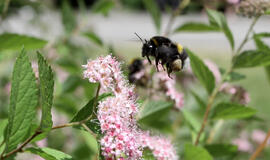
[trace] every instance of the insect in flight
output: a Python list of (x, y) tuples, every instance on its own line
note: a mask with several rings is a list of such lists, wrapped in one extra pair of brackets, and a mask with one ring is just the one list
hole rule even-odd
[(164, 64), (166, 68), (169, 78), (171, 72), (181, 71), (184, 67), (188, 59), (188, 55), (183, 46), (178, 43), (173, 42), (168, 38), (161, 36), (156, 36), (152, 37), (148, 42), (146, 39), (144, 40), (136, 33), (134, 34), (141, 40), (143, 44), (142, 51), (142, 57), (146, 57), (151, 65), (151, 61), (149, 57), (151, 56), (155, 58), (155, 64), (158, 72), (158, 64), (160, 63), (162, 66), (165, 71)]

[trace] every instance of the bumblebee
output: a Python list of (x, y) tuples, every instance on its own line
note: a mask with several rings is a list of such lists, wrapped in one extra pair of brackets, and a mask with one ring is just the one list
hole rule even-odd
[(184, 49), (182, 45), (173, 42), (168, 38), (161, 36), (156, 36), (152, 37), (148, 42), (145, 38), (144, 42), (135, 32), (135, 35), (141, 40), (143, 44), (142, 51), (142, 57), (146, 57), (151, 65), (151, 61), (149, 57), (151, 56), (155, 58), (155, 63), (157, 70), (158, 71), (159, 71), (158, 66), (159, 62), (161, 64), (164, 70), (165, 70), (164, 66), (165, 64), (166, 68), (169, 78), (170, 77), (170, 73), (174, 71), (180, 71), (184, 68), (185, 62), (188, 58), (188, 55)]
[(136, 77), (135, 79), (134, 74), (140, 71), (144, 68), (143, 63), (141, 59), (134, 59), (131, 63), (128, 68), (129, 70), (129, 74), (128, 78), (131, 83), (134, 83), (136, 81)]

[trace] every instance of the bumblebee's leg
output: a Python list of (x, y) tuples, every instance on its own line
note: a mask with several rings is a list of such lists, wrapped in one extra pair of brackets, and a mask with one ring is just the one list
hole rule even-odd
[(172, 70), (169, 65), (169, 63), (166, 63), (166, 65), (168, 77), (172, 79), (172, 76), (171, 78), (170, 74), (172, 71)]
[(146, 55), (147, 59), (150, 64), (152, 64), (150, 59), (148, 55)]
[(155, 64), (156, 66), (157, 72), (159, 72), (158, 65), (159, 61), (158, 56), (155, 60)]

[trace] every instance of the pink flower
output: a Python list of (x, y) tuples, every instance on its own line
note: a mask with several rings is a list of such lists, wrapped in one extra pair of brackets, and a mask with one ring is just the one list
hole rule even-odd
[[(264, 131), (260, 130), (254, 130), (252, 133), (251, 137), (253, 141), (259, 144), (263, 142), (266, 136), (266, 133)], [(267, 144), (269, 145), (270, 143), (270, 139)]]
[(243, 152), (247, 152), (251, 153), (253, 151), (253, 147), (252, 145), (248, 140), (248, 136), (246, 132), (242, 132), (240, 135), (240, 137), (233, 140), (232, 143), (238, 146), (238, 150)]
[[(111, 55), (104, 57), (100, 57), (96, 60), (88, 61), (87, 65), (82, 66), (86, 69), (84, 72), (84, 77), (89, 79), (90, 82), (99, 82), (104, 91), (113, 91), (115, 97), (110, 97), (100, 103), (99, 102), (97, 115), (101, 128), (101, 130), (104, 135), (100, 141), (103, 156), (108, 160), (134, 160), (141, 159), (143, 148), (146, 147), (145, 143), (150, 143), (147, 146), (152, 148), (154, 154), (158, 160), (163, 160), (168, 159), (172, 160), (177, 159), (176, 153), (171, 143), (167, 139), (159, 137), (152, 137), (148, 136), (141, 139), (142, 131), (138, 127), (135, 118), (138, 112), (138, 107), (136, 103), (136, 97), (134, 93), (134, 87), (129, 85), (122, 74), (120, 67), (120, 63), (115, 60)], [(173, 89), (171, 82), (167, 84), (169, 96), (182, 100)]]
[(227, 0), (228, 3), (233, 4), (237, 4), (241, 1), (239, 0)]
[(162, 85), (164, 87), (166, 95), (171, 99), (175, 101), (175, 105), (177, 109), (181, 109), (183, 107), (184, 103), (184, 98), (183, 94), (177, 91), (175, 87), (175, 77), (172, 79), (168, 77), (166, 72), (157, 72), (156, 74), (155, 72), (154, 79), (155, 79), (159, 81), (157, 84)]
[(141, 137), (142, 144), (144, 148), (148, 147), (152, 152), (154, 156), (157, 160), (178, 160), (178, 156), (174, 147), (171, 142), (167, 139), (163, 137), (157, 136), (150, 136), (149, 133), (146, 132), (142, 134)]

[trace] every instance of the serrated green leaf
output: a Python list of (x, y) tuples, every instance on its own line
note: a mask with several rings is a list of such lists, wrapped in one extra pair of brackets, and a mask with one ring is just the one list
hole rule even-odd
[(218, 27), (218, 28), (222, 29), (222, 30), (224, 33), (227, 39), (229, 40), (231, 48), (234, 49), (234, 39), (231, 31), (227, 23), (227, 21), (225, 17), (222, 13), (211, 9), (210, 9), (205, 10), (207, 11), (208, 18), (211, 25), (212, 26)]
[(101, 39), (96, 33), (92, 32), (86, 32), (82, 34), (89, 39), (89, 40), (102, 47), (103, 45), (103, 43)]
[(219, 103), (214, 109), (213, 113), (211, 117), (213, 119), (241, 119), (250, 117), (254, 115), (257, 111), (255, 109), (245, 106), (239, 104), (229, 103)]
[(25, 51), (22, 50), (16, 61), (14, 66), (12, 78), (12, 83), (10, 101), (8, 120), (7, 138), (6, 145), (6, 153), (16, 148), (18, 144), (22, 142), (28, 134), (32, 124), (32, 122), (35, 118), (36, 111), (36, 107), (38, 104), (38, 90), (35, 76), (28, 58)]
[(113, 8), (115, 4), (114, 3), (112, 0), (98, 0), (93, 6), (92, 8), (93, 12), (97, 13), (101, 13), (105, 16), (108, 16), (109, 11)]
[[(95, 101), (95, 97), (91, 99), (83, 108), (78, 111), (71, 121), (72, 122), (76, 122), (81, 121), (86, 119), (90, 116), (92, 115), (91, 119), (85, 123), (94, 133), (99, 134), (100, 134), (100, 127), (99, 122), (96, 116), (96, 112), (93, 107)], [(98, 104), (98, 102), (103, 100), (108, 97), (114, 95), (111, 93), (104, 93), (98, 97), (98, 100), (96, 104)], [(80, 126), (76, 126), (76, 128), (80, 129), (84, 129)]]
[(63, 0), (61, 1), (62, 3), (61, 10), (62, 22), (64, 26), (66, 32), (69, 33), (73, 31), (77, 25), (76, 18), (74, 14), (74, 12), (71, 7), (70, 4), (69, 0)]
[(0, 144), (4, 143), (3, 144), (4, 145), (0, 145), (0, 153), (2, 153), (5, 147), (4, 142), (5, 140), (5, 135), (4, 137), (5, 132), (8, 122), (8, 120), (6, 119), (1, 119), (0, 122)]
[(206, 89), (209, 94), (212, 92), (215, 86), (215, 79), (212, 72), (208, 69), (208, 68), (202, 61), (202, 60), (189, 50), (187, 49), (188, 54), (190, 59), (190, 63), (192, 68), (192, 70), (195, 75), (201, 83)]
[(38, 155), (46, 160), (73, 160), (73, 158), (69, 155), (60, 151), (50, 148), (36, 148), (33, 147), (25, 149), (25, 152), (30, 152), (30, 153)]
[(212, 31), (217, 32), (221, 31), (220, 28), (206, 24), (202, 23), (190, 22), (188, 22), (176, 28), (174, 32), (214, 32)]
[(38, 67), (39, 71), (40, 89), (41, 104), (42, 110), (42, 114), (40, 128), (43, 131), (49, 131), (51, 128), (53, 124), (52, 119), (51, 110), (53, 102), (54, 81), (54, 78), (53, 73), (51, 68), (47, 63), (46, 61), (40, 53), (38, 53)]
[(144, 6), (150, 14), (151, 15), (157, 31), (158, 33), (160, 32), (161, 24), (161, 16), (160, 9), (159, 9), (157, 4), (156, 1), (152, 0), (142, 0), (142, 1), (144, 5)]
[(143, 153), (142, 159), (145, 160), (155, 160), (155, 158), (152, 152), (149, 148), (144, 148)]
[(270, 64), (270, 51), (258, 50), (248, 50), (243, 52), (239, 55), (235, 57), (234, 61), (233, 68), (247, 68), (251, 67), (266, 66)]
[(25, 35), (23, 35), (12, 33), (4, 33), (0, 35), (0, 51), (19, 51), (24, 45), (24, 49), (27, 50), (32, 50), (42, 48), (48, 43), (46, 42), (48, 41), (37, 38)]
[(217, 158), (233, 156), (238, 152), (238, 147), (234, 145), (228, 144), (212, 144), (204, 146), (213, 157)]
[(193, 144), (187, 144), (185, 145), (184, 158), (186, 160), (213, 160), (212, 156), (209, 154), (207, 150), (202, 147), (191, 145)]

